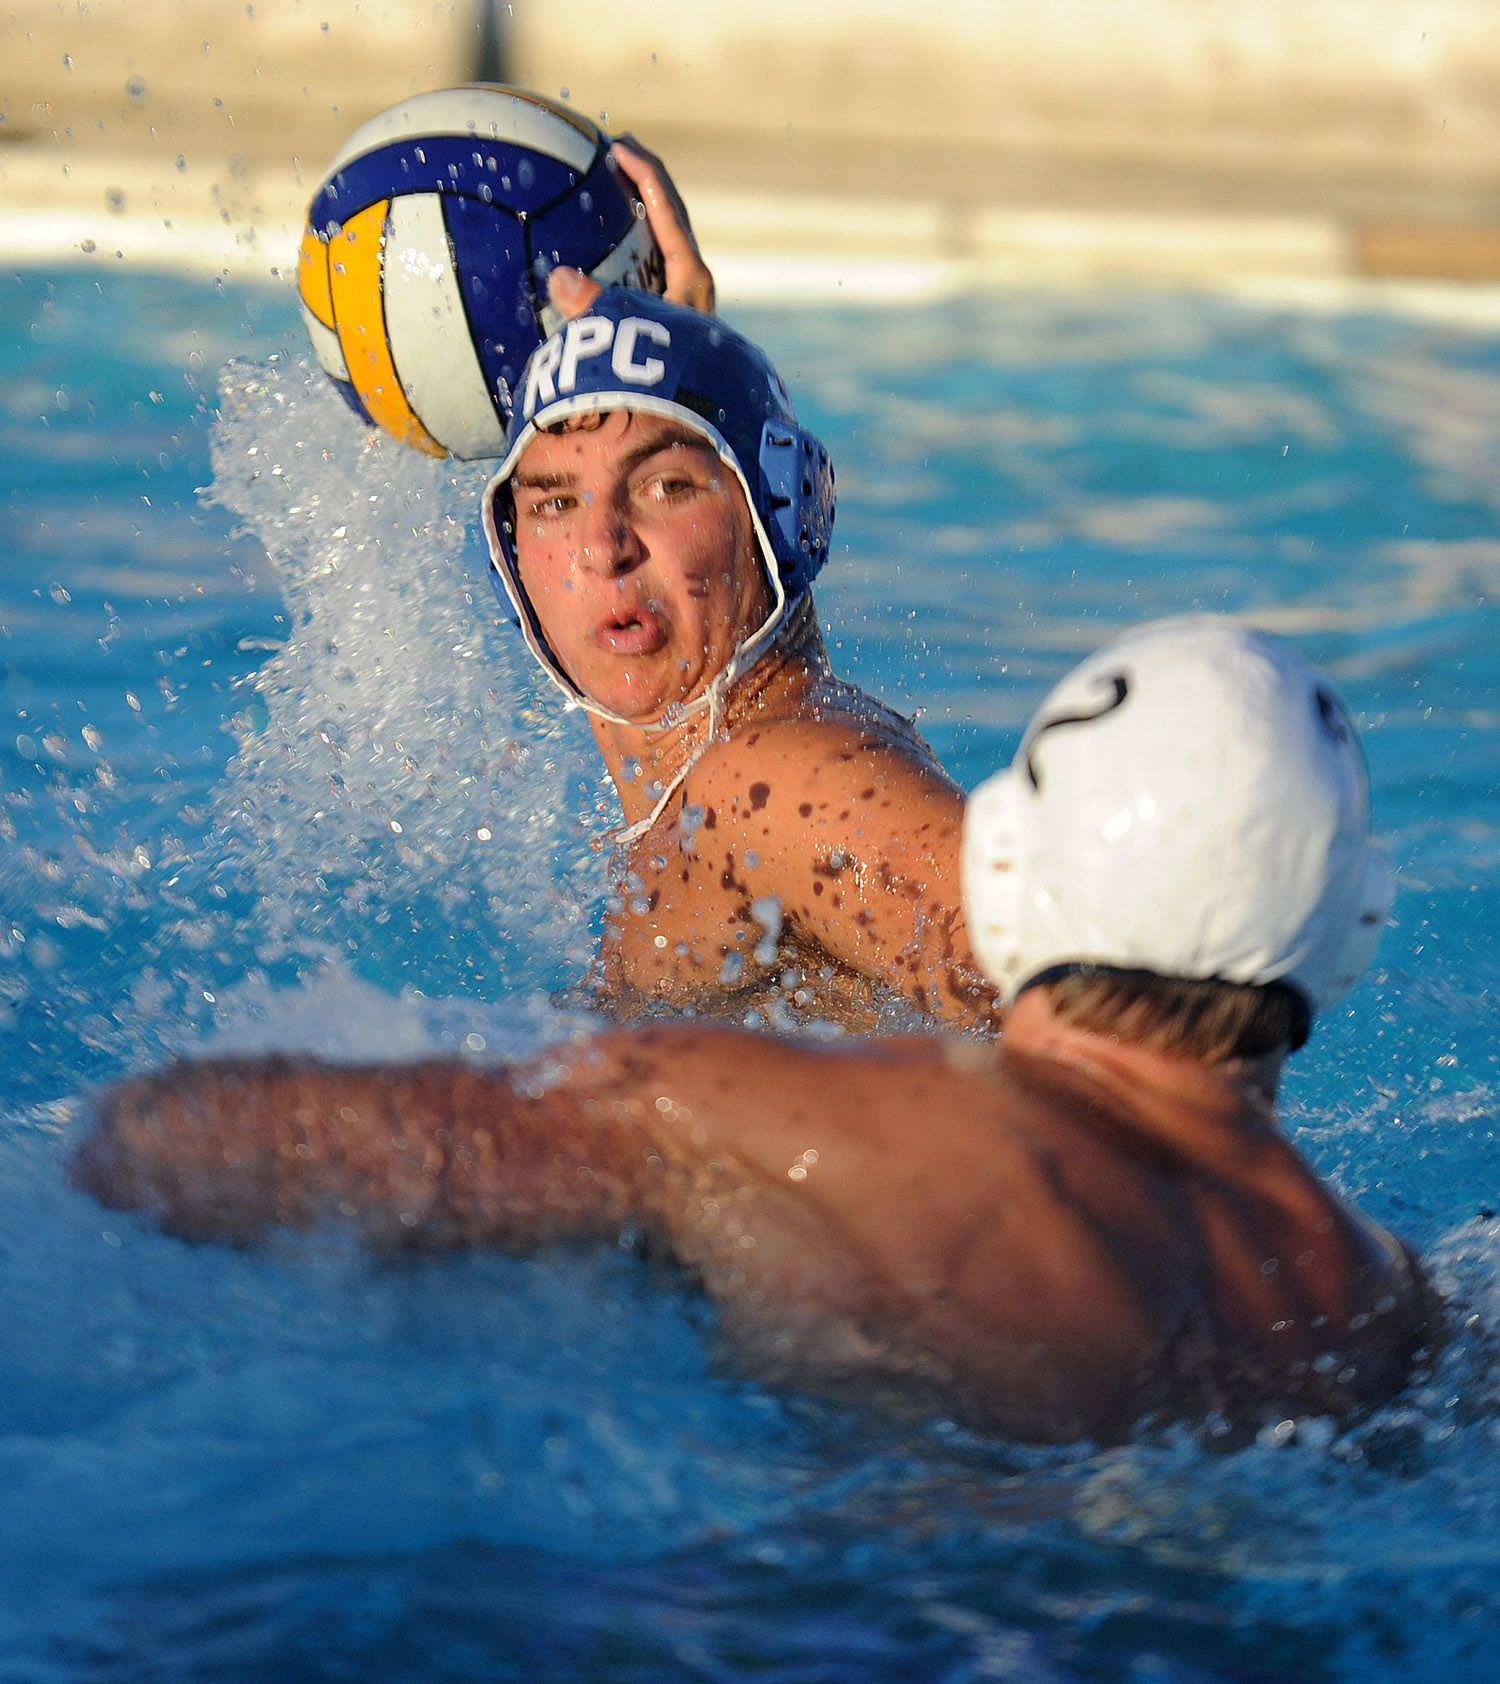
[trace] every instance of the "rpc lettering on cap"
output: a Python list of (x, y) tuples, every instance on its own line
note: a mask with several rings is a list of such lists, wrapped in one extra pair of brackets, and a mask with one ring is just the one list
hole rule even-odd
[(662, 384), (668, 368), (661, 355), (639, 354), (643, 344), (667, 353), (673, 340), (667, 324), (630, 314), (618, 322), (596, 313), (571, 320), (538, 350), (525, 371), (521, 412), (525, 420), (532, 420), (539, 409), (575, 395), (580, 389), (605, 392), (619, 385), (644, 389)]
[(708, 442), (737, 479), (746, 501), (774, 603), (765, 622), (737, 646), (727, 666), (682, 714), (707, 706), (770, 648), (791, 604), (802, 596), (827, 559), (834, 509), (833, 471), (825, 447), (797, 424), (784, 384), (761, 350), (716, 319), (629, 288), (610, 288), (597, 297), (589, 313), (565, 324), (535, 352), (526, 366), (502, 461), (483, 495), (482, 514), (496, 588), (513, 613), (536, 660), (571, 700), (602, 717), (617, 717), (578, 689), (550, 649), (521, 582), (509, 507), (509, 485), (522, 456), (537, 432), (582, 415), (617, 410), (638, 411), (674, 421)]
[(615, 334), (614, 324), (605, 318), (592, 315), (569, 321), (563, 331), (562, 348), (558, 363), (557, 384), (558, 394), (571, 394), (576, 389), (579, 361), (599, 355), (612, 344)]
[(634, 385), (651, 386), (661, 383), (666, 371), (666, 364), (660, 357), (648, 356), (637, 362), (635, 353), (638, 340), (643, 338), (664, 350), (671, 348), (671, 333), (664, 324), (633, 316), (623, 319), (615, 336), (611, 367), (613, 373), (621, 380)]

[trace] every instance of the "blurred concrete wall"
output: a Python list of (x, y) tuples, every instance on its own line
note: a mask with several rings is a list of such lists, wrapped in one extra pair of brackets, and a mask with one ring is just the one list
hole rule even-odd
[(403, 0), (0, 0), (0, 250), (45, 249), (52, 229), (61, 244), (192, 261), (197, 250), (204, 262), (282, 260), (305, 198), (344, 135), (373, 112), (413, 92), (471, 76), (484, 14), (474, 0), (416, 4)]
[[(826, 145), (851, 176), (908, 175), (900, 153), (941, 145), (945, 169), (978, 186), (999, 158), (1143, 168), (1156, 175), (1218, 173), (1250, 193), (1294, 194), (1312, 177), (1392, 187), (1434, 183), (1464, 191), (1500, 187), (1500, 7), (1495, 0), (753, 0), (666, 0), (609, 5), (593, 0), (515, 0), (511, 53), (517, 74), (550, 89), (566, 82), (579, 105), (651, 131), (696, 130), (741, 138), (750, 151), (786, 156)], [(876, 150), (878, 171), (858, 159), (865, 148)]]
[(1097, 273), (1221, 264), (1500, 278), (1500, 0), (608, 0), (4, 0), (0, 0), (0, 251), (116, 249), (167, 261), (196, 247), (206, 261), (285, 262), (307, 195), (341, 138), (366, 116), (409, 93), (481, 75), (529, 84), (638, 135), (667, 155), (691, 195), (707, 242), (788, 251), (934, 253), (966, 260), (1083, 251)]
[(350, 125), (410, 92), (467, 76), (472, 71), (482, 7), (477, 0), (414, 4), (409, 0), (56, 0), (2, 0), (0, 11), (0, 116), (9, 145), (54, 134), (76, 146), (129, 152), (180, 139), (246, 155), (288, 157), (295, 148), (334, 145)]

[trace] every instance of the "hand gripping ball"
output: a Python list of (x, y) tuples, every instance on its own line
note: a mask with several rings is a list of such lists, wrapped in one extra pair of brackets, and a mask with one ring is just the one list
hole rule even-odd
[(513, 388), (531, 351), (559, 324), (547, 300), (546, 275), (558, 263), (577, 267), (601, 282), (664, 290), (662, 258), (628, 182), (609, 158), (610, 139), (586, 118), (531, 93), (497, 85), (476, 85), (422, 94), (389, 109), (362, 126), (344, 146), (312, 200), (299, 258), (298, 286), (305, 319), (318, 360), (359, 415), (422, 451), (470, 459), (501, 454)]

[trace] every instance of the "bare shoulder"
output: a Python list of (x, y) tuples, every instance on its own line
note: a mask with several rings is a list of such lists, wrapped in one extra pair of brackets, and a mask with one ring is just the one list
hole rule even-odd
[(710, 749), (694, 768), (685, 785), (685, 800), (726, 824), (766, 843), (819, 833), (878, 836), (916, 813), (933, 818), (961, 818), (963, 795), (916, 732), (893, 716), (862, 717), (842, 710), (798, 718), (776, 719), (751, 725)]
[(621, 906), (608, 925), (596, 978), (606, 997), (630, 1010), (636, 996), (681, 1004), (686, 992), (743, 1010), (772, 1011), (758, 996), (773, 987), (802, 1009), (852, 1026), (875, 1027), (883, 998), (903, 998), (918, 1010), (984, 1029), (994, 1028), (991, 993), (973, 966), (961, 909), (960, 866), (963, 796), (911, 724), (838, 680), (818, 679), (742, 718), (691, 767), (677, 799), (631, 855)]

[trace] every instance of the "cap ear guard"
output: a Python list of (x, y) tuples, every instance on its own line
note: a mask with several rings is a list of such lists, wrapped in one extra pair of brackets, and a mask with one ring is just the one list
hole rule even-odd
[(764, 422), (759, 453), (759, 466), (765, 492), (764, 513), (775, 554), (774, 559), (789, 599), (802, 595), (827, 561), (835, 508), (834, 475), (828, 452), (819, 440), (796, 425), (773, 418)]
[[(704, 437), (737, 479), (746, 500), (774, 604), (763, 625), (742, 637), (728, 663), (686, 708), (708, 707), (712, 719), (725, 691), (771, 647), (791, 604), (803, 595), (826, 561), (834, 512), (834, 475), (826, 448), (796, 423), (784, 385), (760, 349), (711, 317), (639, 291), (612, 286), (596, 299), (588, 315), (571, 320), (534, 352), (526, 365), (502, 460), (481, 501), (482, 518), (498, 597), (544, 670), (570, 698), (598, 716), (618, 718), (579, 690), (551, 651), (520, 577), (510, 480), (536, 433), (575, 416), (621, 410), (669, 419)], [(658, 728), (674, 728), (683, 715), (674, 711)]]
[(1373, 960), (1389, 915), (1395, 892), (1395, 868), (1391, 857), (1383, 848), (1372, 842), (1367, 844), (1364, 855), (1356, 910), (1320, 998), (1314, 1002), (1314, 1010), (1320, 1013), (1341, 1002), (1359, 980)]

